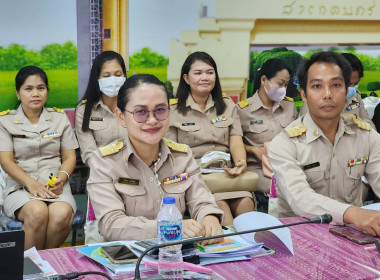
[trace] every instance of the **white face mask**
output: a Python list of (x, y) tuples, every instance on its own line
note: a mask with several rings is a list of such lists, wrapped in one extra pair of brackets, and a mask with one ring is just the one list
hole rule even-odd
[(286, 88), (284, 87), (278, 88), (272, 85), (268, 79), (268, 83), (270, 88), (269, 92), (264, 85), (264, 89), (266, 93), (269, 98), (270, 99), (275, 102), (278, 102), (283, 100), (286, 94)]
[(358, 88), (358, 85), (357, 85), (353, 87), (348, 87), (348, 94), (347, 99), (349, 99), (353, 97), (356, 93)]
[(118, 94), (119, 90), (126, 80), (126, 78), (124, 77), (109, 76), (111, 77), (102, 78), (98, 80), (100, 89), (100, 91), (109, 97), (116, 97)]

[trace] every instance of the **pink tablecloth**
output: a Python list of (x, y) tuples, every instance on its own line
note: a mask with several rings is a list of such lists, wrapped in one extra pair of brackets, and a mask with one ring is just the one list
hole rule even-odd
[[(275, 254), (263, 257), (255, 258), (249, 261), (242, 261), (211, 265), (208, 266), (227, 279), (287, 279), (291, 280), (300, 279), (376, 279), (380, 276), (356, 263), (359, 263), (375, 269), (380, 270), (380, 254), (375, 251), (365, 251), (363, 245), (358, 245), (343, 238), (333, 235), (328, 232), (329, 225), (311, 224), (291, 227), (292, 238), (294, 249), (294, 256), (274, 237), (266, 233), (260, 235), (266, 245), (276, 250)], [(65, 248), (39, 251), (42, 257), (48, 261), (56, 269), (58, 273), (64, 274), (73, 271), (87, 271), (92, 270), (105, 271), (102, 267), (90, 260), (77, 254), (75, 247)], [(282, 219), (282, 223), (291, 223), (305, 220), (302, 218), (291, 218), (287, 219)], [(105, 279), (102, 277), (97, 277), (91, 276), (84, 279)]]

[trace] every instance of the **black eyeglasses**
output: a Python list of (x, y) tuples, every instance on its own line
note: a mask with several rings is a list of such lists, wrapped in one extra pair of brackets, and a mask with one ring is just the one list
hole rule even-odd
[(139, 123), (143, 123), (148, 119), (149, 113), (149, 112), (153, 112), (154, 117), (159, 121), (163, 121), (167, 119), (169, 115), (169, 108), (166, 106), (160, 106), (151, 111), (144, 109), (135, 109), (133, 112), (126, 110), (125, 111), (133, 115), (134, 120)]

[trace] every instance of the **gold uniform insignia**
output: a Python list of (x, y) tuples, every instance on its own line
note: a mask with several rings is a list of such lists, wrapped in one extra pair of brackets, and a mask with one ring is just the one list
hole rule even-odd
[(85, 104), (87, 101), (87, 99), (85, 99), (80, 102), (83, 104)]
[(293, 98), (286, 96), (285, 96), (284, 100), (285, 100), (289, 101), (294, 102)]
[(224, 98), (228, 98), (228, 95), (224, 93), (222, 93), (222, 97)]
[(64, 113), (64, 110), (61, 109), (56, 107), (53, 107), (54, 110), (59, 113)]
[(10, 111), (10, 109), (0, 112), (0, 116), (4, 116), (8, 114)]
[(124, 145), (123, 141), (117, 140), (119, 141), (114, 141), (114, 142), (105, 146), (98, 148), (102, 156), (102, 157), (117, 153), (118, 152), (123, 149)]
[(172, 105), (176, 105), (178, 103), (178, 99), (177, 98), (173, 98), (169, 100), (169, 104)]
[(188, 150), (187, 149), (187, 145), (178, 143), (170, 140), (168, 139), (164, 139), (166, 144), (170, 149), (181, 152), (186, 152), (186, 154)]
[(249, 105), (249, 101), (245, 100), (238, 102), (238, 104), (240, 107), (242, 109)]
[(306, 126), (302, 125), (299, 125), (299, 126), (288, 128), (285, 129), (285, 130), (288, 134), (290, 138), (302, 135), (307, 130)]
[(355, 116), (352, 116), (353, 121), (357, 124), (358, 127), (369, 131), (371, 129), (370, 125), (366, 122), (358, 120)]

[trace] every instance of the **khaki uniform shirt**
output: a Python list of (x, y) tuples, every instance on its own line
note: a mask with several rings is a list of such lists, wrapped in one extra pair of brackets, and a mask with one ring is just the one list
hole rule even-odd
[[(369, 130), (361, 128), (351, 119), (341, 117), (338, 130), (335, 137), (334, 145), (326, 138), (321, 130), (314, 122), (308, 112), (306, 115), (298, 119), (291, 124), (280, 134), (272, 140), (269, 150), (269, 155), (277, 182), (278, 208), (280, 217), (287, 217), (297, 215), (309, 218), (326, 213), (331, 214), (334, 222), (343, 223), (343, 214), (350, 205), (362, 206), (364, 187), (360, 177), (364, 175), (378, 197), (380, 194), (380, 135), (367, 124), (365, 124)], [(357, 160), (356, 164), (350, 166), (349, 162)], [(288, 131), (293, 136), (289, 136)]]
[[(345, 108), (342, 113), (352, 113), (356, 115), (359, 119), (370, 124), (370, 126), (376, 130), (376, 128), (372, 120), (369, 116), (367, 111), (362, 100), (361, 96), (359, 92), (357, 92), (353, 97), (345, 101)], [(306, 114), (309, 110), (308, 111), (308, 106), (306, 102), (304, 102), (300, 109), (300, 111), (299, 115), (302, 116)]]
[[(61, 150), (72, 150), (78, 148), (78, 144), (74, 134), (69, 120), (62, 109), (43, 108), (39, 121), (36, 128), (33, 126), (25, 115), (20, 104), (17, 110), (12, 110), (8, 113), (0, 116), (0, 151), (13, 151), (15, 160), (21, 169), (30, 176), (42, 184), (46, 184), (49, 179), (50, 173), (57, 174), (61, 165)], [(11, 192), (24, 187), (7, 175), (6, 187), (3, 191), (4, 197)]]
[(75, 115), (76, 131), (80, 147), (82, 161), (89, 167), (89, 160), (93, 153), (95, 151), (100, 147), (104, 146), (118, 139), (123, 139), (126, 137), (127, 129), (122, 127), (113, 113), (100, 99), (93, 107), (90, 117), (89, 124), (89, 130), (85, 132), (82, 131), (82, 127), (85, 108), (85, 102), (82, 102), (77, 106)]
[[(285, 98), (285, 99), (279, 102), (275, 102), (272, 110), (271, 110), (264, 106), (257, 92), (254, 95), (246, 100), (240, 102), (236, 105), (238, 114), (240, 117), (243, 133), (243, 140), (246, 145), (263, 147), (264, 142), (269, 142), (286, 127), (297, 118), (297, 111), (293, 102)], [(250, 165), (256, 165), (261, 168), (262, 163), (257, 160), (255, 156), (248, 152), (247, 157), (247, 163)]]
[(218, 151), (229, 152), (229, 137), (232, 135), (236, 135), (243, 136), (241, 126), (235, 103), (228, 97), (224, 98), (224, 102), (226, 103), (226, 108), (224, 113), (218, 116), (216, 113), (216, 109), (211, 94), (210, 94), (206, 104), (206, 107), (203, 113), (199, 106), (194, 100), (190, 94), (186, 102), (187, 112), (185, 116), (180, 113), (177, 109), (177, 105), (172, 105), (170, 112), (170, 128), (165, 137), (177, 142), (189, 145), (192, 150), (195, 159), (199, 161), (202, 156), (207, 152), (212, 151)]
[[(157, 227), (156, 218), (160, 209), (162, 198), (159, 190), (157, 179), (158, 179), (164, 191), (164, 196), (170, 196), (175, 197), (177, 207), (183, 215), (187, 206), (192, 218), (200, 223), (206, 215), (215, 214), (222, 220), (223, 211), (218, 208), (213, 197), (200, 175), (200, 170), (188, 146), (175, 143), (175, 146), (180, 146), (187, 150), (183, 152), (169, 148), (163, 139), (160, 144), (161, 157), (157, 164), (157, 178), (152, 170), (139, 158), (128, 138), (124, 141), (125, 147), (119, 152), (102, 158), (99, 153), (94, 153), (90, 176), (87, 185), (88, 190), (96, 216), (99, 221), (99, 230), (106, 240), (140, 240), (152, 238), (157, 236)], [(168, 177), (188, 172), (188, 179), (163, 186), (163, 180)]]

